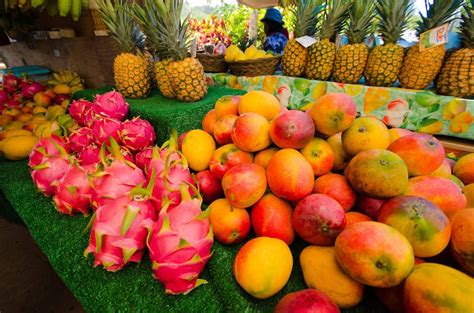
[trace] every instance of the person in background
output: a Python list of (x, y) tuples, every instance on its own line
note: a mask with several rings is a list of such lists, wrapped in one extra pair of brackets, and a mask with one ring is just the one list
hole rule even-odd
[(261, 20), (264, 24), (264, 29), (266, 37), (264, 43), (263, 49), (266, 51), (271, 51), (277, 54), (282, 54), (287, 42), (289, 37), (288, 32), (283, 26), (283, 19), (281, 14), (278, 9), (272, 8), (268, 8), (265, 15)]

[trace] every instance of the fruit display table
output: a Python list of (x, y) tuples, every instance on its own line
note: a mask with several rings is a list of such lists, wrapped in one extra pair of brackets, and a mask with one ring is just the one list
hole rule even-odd
[[(162, 284), (154, 280), (151, 274), (151, 263), (146, 255), (141, 264), (128, 266), (119, 272), (111, 273), (99, 268), (93, 268), (92, 258), (84, 258), (83, 253), (88, 244), (88, 233), (85, 229), (90, 219), (80, 216), (71, 217), (59, 214), (54, 208), (50, 199), (37, 192), (30, 177), (26, 160), (15, 162), (0, 160), (0, 188), (7, 202), (15, 211), (27, 227), (38, 245), (48, 258), (54, 269), (81, 303), (86, 311), (95, 312), (161, 311), (172, 312), (271, 312), (278, 301), (285, 294), (305, 288), (299, 261), (299, 253), (305, 245), (302, 241), (295, 241), (292, 245), (294, 264), (290, 280), (278, 294), (266, 300), (258, 300), (250, 296), (237, 285), (232, 273), (232, 266), (234, 258), (241, 245), (224, 246), (216, 242), (213, 247), (213, 256), (200, 277), (209, 282), (184, 296), (166, 296)], [(186, 104), (164, 98), (155, 93), (151, 98), (144, 100), (129, 100), (132, 117), (139, 115), (149, 120), (155, 127), (159, 142), (167, 138), (169, 129), (175, 128), (181, 131), (199, 127), (204, 114), (212, 107), (216, 99), (225, 94), (238, 94), (242, 92), (221, 87), (211, 87), (208, 96), (198, 103)], [(361, 304), (356, 308), (342, 312), (360, 312), (371, 313), (387, 311), (369, 290)], [(105, 90), (89, 90), (76, 95), (76, 97), (90, 97)]]
[(395, 88), (376, 87), (311, 80), (296, 77), (278, 76), (269, 76), (247, 77), (219, 73), (217, 74), (207, 74), (208, 85), (223, 86), (244, 90), (261, 89), (277, 96), (281, 102), (291, 108), (307, 108), (326, 92), (343, 92), (349, 94), (356, 100), (359, 115), (373, 115), (392, 127), (398, 127), (428, 133), (474, 140), (474, 100), (463, 99), (446, 96), (440, 96), (428, 91), (420, 91)]

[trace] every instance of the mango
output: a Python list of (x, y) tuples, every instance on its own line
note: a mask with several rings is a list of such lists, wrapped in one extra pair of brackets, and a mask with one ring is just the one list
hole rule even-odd
[(300, 253), (300, 262), (305, 282), (308, 287), (322, 291), (340, 308), (344, 309), (356, 306), (362, 300), (364, 292), (364, 285), (356, 281), (342, 271), (336, 260), (334, 247), (312, 246), (308, 246)]
[(474, 280), (467, 275), (459, 271), (444, 265), (432, 263), (424, 263), (415, 266), (413, 271), (406, 280), (404, 290), (404, 302), (407, 312), (454, 313), (470, 313), (474, 312), (474, 303), (473, 299), (474, 289)]
[(32, 133), (30, 131), (22, 129), (11, 129), (7, 130), (0, 132), (0, 140), (3, 140), (10, 137), (21, 136), (25, 136), (32, 135)]
[(2, 141), (1, 150), (5, 158), (9, 160), (19, 160), (27, 158), (33, 148), (37, 144), (38, 138), (34, 136), (30, 135), (25, 136), (20, 136), (10, 137)]

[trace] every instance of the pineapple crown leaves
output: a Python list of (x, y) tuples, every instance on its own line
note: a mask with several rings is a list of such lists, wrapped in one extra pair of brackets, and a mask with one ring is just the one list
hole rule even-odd
[(182, 20), (181, 16), (183, 5), (183, 0), (153, 0), (153, 4), (157, 11), (160, 18), (157, 27), (157, 31), (159, 34), (160, 42), (163, 48), (167, 50), (167, 56), (175, 60), (179, 61), (189, 56), (190, 40), (191, 33), (189, 29), (189, 15)]
[(427, 14), (424, 16), (420, 13), (421, 20), (418, 22), (417, 29), (418, 35), (426, 31), (440, 26), (444, 24), (449, 23), (456, 19), (455, 13), (464, 1), (462, 0), (433, 0), (433, 2), (430, 6), (429, 0), (425, 0), (425, 5)]
[(362, 43), (367, 35), (371, 31), (373, 19), (375, 16), (375, 0), (369, 0), (367, 1), (363, 0), (354, 0), (351, 8), (349, 12), (349, 25), (347, 31), (347, 35), (349, 43), (353, 44)]
[(474, 0), (471, 0), (470, 3), (466, 1), (464, 5), (464, 10), (461, 19), (462, 19), (461, 24), (461, 37), (463, 46), (469, 48), (474, 48), (474, 17), (473, 19), (474, 11)]
[(408, 21), (413, 12), (413, 3), (409, 0), (379, 0), (376, 4), (377, 17), (379, 24), (379, 30), (383, 38), (385, 43), (397, 43), (403, 33), (408, 27)]
[(319, 29), (318, 36), (321, 39), (329, 39), (333, 37), (337, 33), (340, 31), (344, 24), (344, 21), (348, 18), (349, 9), (351, 6), (351, 2), (347, 0), (330, 0), (327, 3), (326, 11), (325, 9), (323, 15), (323, 20)]
[(111, 37), (115, 39), (123, 52), (133, 53), (137, 51), (137, 49), (143, 48), (144, 38), (136, 24), (129, 14), (128, 8), (129, 4), (126, 0), (115, 0), (113, 5), (111, 0), (96, 0), (99, 7), (99, 12), (104, 23), (106, 25), (110, 32)]
[(291, 7), (292, 14), (295, 16), (294, 23), (294, 37), (296, 38), (301, 37), (306, 35), (311, 36), (315, 35), (316, 29), (316, 24), (319, 13), (324, 9), (323, 0), (299, 0), (296, 6)]

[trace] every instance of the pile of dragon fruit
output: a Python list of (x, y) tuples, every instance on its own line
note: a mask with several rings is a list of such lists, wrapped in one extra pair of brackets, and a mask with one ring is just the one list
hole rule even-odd
[(95, 259), (94, 266), (102, 265), (107, 271), (118, 271), (130, 262), (140, 262), (147, 246), (148, 248), (154, 277), (163, 283), (168, 294), (185, 294), (206, 281), (197, 278), (210, 257), (213, 237), (206, 211), (201, 211), (202, 200), (186, 160), (178, 150), (178, 140), (176, 131), (162, 147), (153, 146), (156, 132), (148, 121), (138, 118), (124, 120), (128, 113), (128, 105), (122, 95), (114, 91), (96, 97), (93, 102), (82, 100), (72, 102), (69, 112), (81, 127), (65, 139), (55, 136), (41, 139), (31, 152), (29, 162), (32, 178), (38, 190), (46, 196), (52, 196), (55, 207), (62, 214), (72, 215), (79, 213), (86, 215), (93, 213), (89, 244), (85, 251), (85, 255), (92, 253)]

